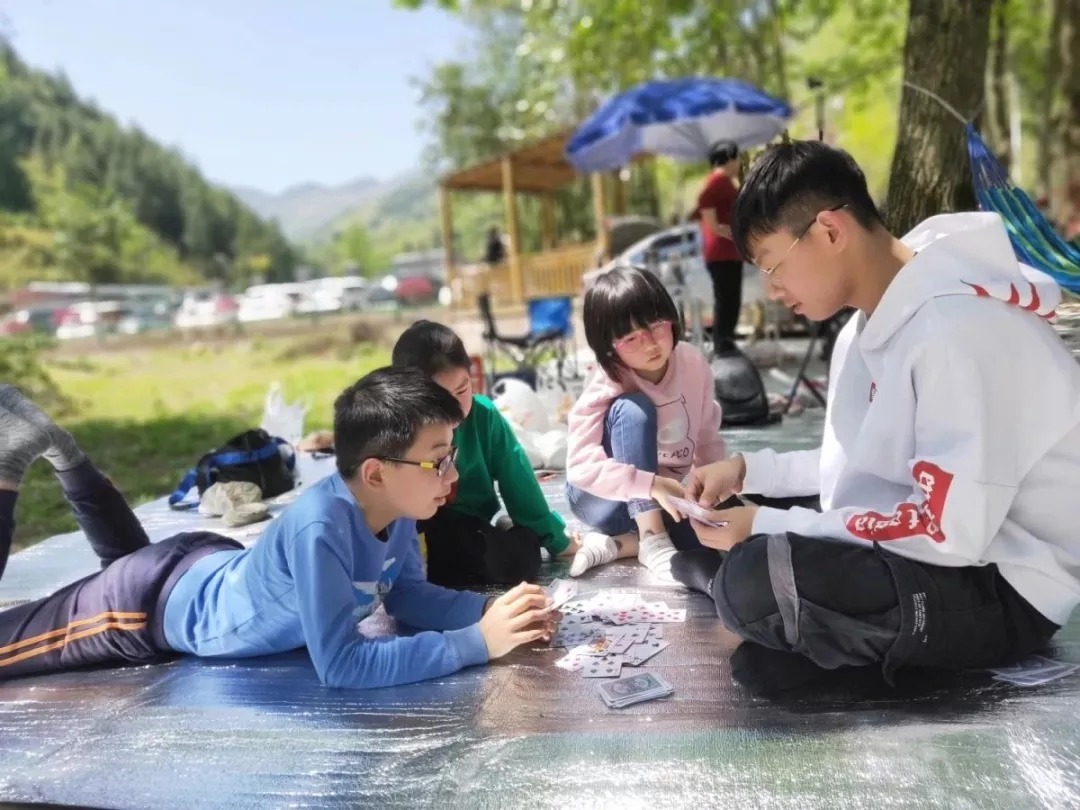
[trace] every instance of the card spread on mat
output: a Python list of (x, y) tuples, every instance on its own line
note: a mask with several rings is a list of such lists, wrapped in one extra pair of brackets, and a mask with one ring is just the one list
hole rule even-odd
[(613, 656), (609, 658), (592, 658), (586, 662), (582, 673), (585, 678), (606, 678), (617, 677), (621, 674), (622, 662), (621, 657)]

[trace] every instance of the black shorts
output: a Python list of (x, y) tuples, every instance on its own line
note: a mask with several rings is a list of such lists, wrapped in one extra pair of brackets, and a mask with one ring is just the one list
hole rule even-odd
[(900, 666), (920, 666), (958, 670), (994, 666), (1017, 661), (1043, 648), (1059, 627), (1024, 600), (1001, 575), (996, 566), (962, 567), (935, 566), (901, 557), (878, 544), (864, 546), (791, 534), (757, 535), (734, 547), (727, 555), (712, 585), (717, 611), (727, 628), (744, 638), (774, 649), (800, 652), (825, 669), (880, 663), (887, 678)]

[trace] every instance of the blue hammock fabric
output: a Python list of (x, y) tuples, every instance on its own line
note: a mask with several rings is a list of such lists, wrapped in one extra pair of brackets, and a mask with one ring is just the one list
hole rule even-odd
[(997, 213), (1002, 217), (1019, 260), (1049, 275), (1062, 287), (1072, 292), (1080, 292), (1080, 249), (1059, 235), (1026, 193), (1012, 185), (1002, 167), (973, 126), (969, 124), (965, 129), (975, 192), (981, 209)]

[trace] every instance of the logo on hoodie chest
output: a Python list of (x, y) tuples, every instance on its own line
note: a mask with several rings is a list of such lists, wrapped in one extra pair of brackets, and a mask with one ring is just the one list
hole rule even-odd
[(869, 389), (869, 395), (868, 399), (871, 404), (874, 400), (877, 392), (876, 382), (871, 381)]

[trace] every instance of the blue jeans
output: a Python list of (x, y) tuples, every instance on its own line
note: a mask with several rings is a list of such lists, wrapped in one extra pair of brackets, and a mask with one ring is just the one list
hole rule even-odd
[[(606, 416), (602, 444), (608, 456), (617, 462), (633, 465), (636, 469), (655, 473), (658, 469), (657, 435), (658, 431), (656, 408), (646, 395), (639, 393), (622, 395), (613, 402)], [(637, 532), (636, 516), (660, 508), (656, 501), (649, 499), (635, 499), (625, 502), (601, 498), (567, 483), (566, 494), (572, 513), (581, 521), (596, 530), (612, 536)], [(681, 549), (700, 548), (700, 543), (688, 521), (676, 522), (664, 511), (664, 522), (675, 547)]]

